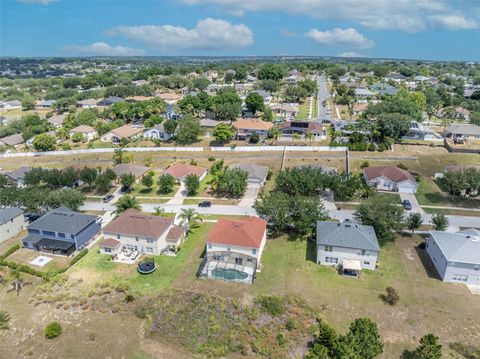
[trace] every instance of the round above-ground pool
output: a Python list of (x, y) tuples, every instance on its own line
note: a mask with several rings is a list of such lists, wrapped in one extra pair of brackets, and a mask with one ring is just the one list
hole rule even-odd
[(142, 262), (138, 264), (137, 271), (141, 274), (148, 274), (153, 273), (156, 269), (156, 265), (154, 261), (152, 260), (148, 260), (146, 261), (142, 261)]

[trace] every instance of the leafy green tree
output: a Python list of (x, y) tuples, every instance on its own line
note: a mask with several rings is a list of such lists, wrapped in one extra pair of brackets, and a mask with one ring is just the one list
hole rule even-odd
[(83, 142), (85, 139), (84, 135), (81, 133), (76, 132), (76, 133), (73, 134), (71, 138), (72, 140), (72, 142), (76, 143)]
[(219, 123), (214, 129), (212, 133), (212, 135), (216, 140), (217, 142), (222, 143), (226, 143), (230, 141), (235, 135), (235, 131), (232, 126), (224, 123)]
[(171, 135), (171, 136), (175, 134), (175, 131), (177, 127), (177, 123), (175, 120), (171, 120), (169, 119), (165, 121), (163, 126), (167, 134)]
[(263, 111), (261, 115), (261, 119), (264, 121), (271, 122), (273, 122), (274, 118), (274, 114), (271, 108), (264, 106), (264, 107)]
[(94, 184), (97, 177), (98, 173), (97, 169), (89, 167), (84, 167), (80, 172), (80, 178), (83, 182), (87, 183), (90, 188), (92, 188)]
[(201, 221), (201, 217), (200, 219), (198, 212), (195, 209), (191, 208), (183, 208), (180, 213), (179, 218), (189, 226), (193, 226), (199, 221)]
[(279, 81), (285, 76), (287, 72), (285, 68), (281, 65), (275, 64), (266, 64), (262, 66), (258, 72), (258, 79), (261, 80), (270, 80)]
[(159, 188), (158, 191), (161, 194), (166, 194), (172, 192), (177, 182), (177, 181), (174, 177), (169, 174), (162, 174), (158, 179), (157, 183)]
[(296, 195), (292, 196), (282, 192), (273, 192), (262, 196), (255, 201), (254, 207), (260, 217), (264, 219), (271, 225), (273, 230), (278, 233), (284, 233), (289, 232), (294, 236), (304, 236), (314, 231), (317, 220), (323, 220), (329, 218), (323, 207), (318, 196), (314, 197), (307, 197)]
[(245, 104), (248, 110), (252, 112), (255, 115), (257, 111), (263, 111), (265, 106), (263, 97), (259, 94), (258, 93), (250, 92), (247, 96), (245, 100)]
[(439, 338), (432, 334), (427, 334), (420, 339), (420, 344), (415, 353), (415, 359), (438, 359), (442, 357), (442, 346), (439, 342)]
[(411, 213), (406, 217), (406, 221), (405, 221), (408, 228), (408, 229), (412, 231), (412, 238), (415, 230), (419, 228), (422, 224), (423, 220), (421, 214), (419, 213)]
[(248, 172), (244, 170), (237, 168), (227, 168), (219, 177), (217, 187), (216, 189), (217, 193), (224, 195), (238, 198), (244, 195), (247, 188)]
[(446, 215), (442, 213), (439, 213), (432, 215), (431, 221), (434, 227), (434, 230), (440, 231), (444, 231), (448, 228), (449, 224), (449, 221)]
[(35, 137), (35, 138), (33, 142), (33, 146), (36, 151), (54, 151), (56, 147), (56, 138), (53, 136), (45, 134), (40, 134)]
[(200, 181), (198, 176), (194, 174), (190, 174), (185, 177), (185, 186), (187, 191), (187, 195), (192, 196), (197, 194), (200, 187)]
[(218, 119), (223, 120), (227, 120), (232, 121), (237, 118), (241, 111), (242, 105), (242, 101), (241, 99), (233, 88), (224, 88), (213, 98), (212, 103), (209, 107), (216, 113)]
[(349, 332), (345, 335), (339, 338), (337, 347), (335, 349), (335, 357), (344, 358), (372, 359), (379, 355), (383, 352), (383, 344), (381, 341), (376, 323), (367, 318), (358, 318), (350, 326)]
[(85, 195), (81, 192), (76, 190), (70, 189), (61, 189), (50, 192), (47, 197), (46, 203), (49, 208), (56, 208), (62, 206), (69, 208), (74, 211), (78, 210), (79, 207), (84, 204), (85, 199)]
[(154, 181), (153, 180), (153, 172), (149, 172), (147, 175), (143, 176), (141, 181), (142, 185), (146, 187), (148, 191), (151, 191)]
[(384, 240), (391, 240), (393, 236), (392, 230), (396, 230), (400, 229), (403, 223), (404, 210), (403, 207), (397, 206), (393, 200), (378, 196), (373, 196), (366, 202), (359, 205), (354, 213), (354, 217), (364, 225), (369, 225), (374, 227), (377, 237)]
[(131, 173), (125, 173), (127, 174), (123, 174), (120, 178), (120, 181), (121, 185), (129, 188), (130, 187), (135, 183), (135, 175)]
[(178, 121), (178, 125), (175, 137), (177, 143), (184, 145), (191, 144), (197, 141), (198, 137), (202, 132), (200, 121), (196, 118), (190, 115), (185, 115)]
[(199, 91), (203, 91), (212, 83), (206, 78), (196, 78), (194, 82), (194, 87), (198, 89)]
[(132, 197), (128, 195), (123, 195), (125, 196), (120, 197), (118, 201), (115, 203), (116, 209), (116, 213), (118, 214), (123, 212), (128, 209), (133, 209), (140, 210), (141, 208), (139, 201), (137, 200), (135, 196)]

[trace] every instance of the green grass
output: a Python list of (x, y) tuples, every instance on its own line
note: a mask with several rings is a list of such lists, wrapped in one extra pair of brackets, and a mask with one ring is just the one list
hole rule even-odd
[(302, 102), (300, 103), (299, 108), (299, 110), (296, 119), (300, 120), (301, 119), (308, 119), (309, 109), (309, 99), (307, 98)]
[(209, 183), (213, 178), (213, 177), (210, 173), (206, 173), (208, 174), (200, 181), (200, 186), (198, 192), (200, 194), (205, 191)]
[(157, 182), (159, 177), (161, 174), (154, 172), (155, 174), (153, 178), (153, 185), (151, 189), (150, 191), (149, 189), (144, 186), (140, 183), (135, 185), (131, 194), (132, 195), (139, 197), (169, 197), (173, 196), (176, 192), (180, 186), (176, 185), (173, 189), (173, 190), (168, 193), (164, 194), (158, 192), (158, 186)]
[(418, 201), (421, 205), (444, 206), (456, 207), (469, 208), (480, 208), (480, 200), (475, 199), (467, 200), (458, 197), (454, 197), (450, 195), (446, 192), (441, 189), (437, 183), (437, 182), (430, 178), (422, 178), (417, 189), (417, 192), (416, 196)]
[(181, 250), (175, 257), (165, 256), (154, 256), (157, 267), (156, 271), (149, 275), (142, 275), (137, 272), (137, 264), (130, 265), (118, 263), (111, 261), (108, 255), (104, 255), (100, 254), (97, 246), (92, 250), (71, 269), (75, 271), (83, 270), (86, 276), (89, 272), (97, 274), (101, 272), (101, 280), (113, 286), (122, 283), (128, 283), (135, 294), (151, 294), (161, 290), (168, 289), (177, 276), (181, 271), (185, 263), (194, 249), (198, 246), (203, 244), (202, 240), (213, 224), (211, 223), (201, 223), (197, 228), (193, 228), (181, 246)]

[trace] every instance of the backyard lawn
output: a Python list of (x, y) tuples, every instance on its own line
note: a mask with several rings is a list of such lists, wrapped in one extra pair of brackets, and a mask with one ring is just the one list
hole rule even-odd
[(308, 119), (309, 109), (309, 98), (307, 98), (302, 102), (300, 103), (298, 113), (296, 119), (299, 120), (303, 120)]
[(89, 253), (68, 271), (71, 277), (75, 279), (81, 279), (88, 285), (93, 285), (96, 281), (105, 282), (113, 286), (123, 283), (128, 283), (134, 293), (141, 294), (151, 294), (163, 289), (167, 289), (177, 276), (194, 249), (204, 244), (203, 239), (213, 225), (212, 223), (202, 223), (198, 227), (193, 229), (184, 242), (178, 255), (173, 257), (163, 255), (154, 257), (157, 268), (155, 272), (149, 275), (140, 275), (137, 271), (137, 264), (131, 265), (113, 262), (108, 255), (99, 254), (98, 247), (94, 247)]
[(179, 187), (177, 184), (172, 191), (168, 193), (164, 194), (158, 192), (158, 186), (157, 182), (159, 177), (162, 174), (154, 171), (155, 174), (153, 178), (153, 185), (151, 189), (150, 191), (149, 189), (144, 186), (140, 183), (135, 185), (130, 193), (131, 196), (142, 197), (171, 197), (175, 194)]

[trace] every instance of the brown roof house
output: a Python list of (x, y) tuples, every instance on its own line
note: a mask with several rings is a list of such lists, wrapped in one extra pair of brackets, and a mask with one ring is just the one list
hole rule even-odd
[(266, 242), (266, 228), (267, 222), (262, 219), (255, 217), (248, 217), (242, 220), (224, 219), (219, 219), (208, 235), (206, 247), (206, 254), (203, 260), (198, 273), (200, 277), (238, 282), (243, 283), (252, 284), (257, 270), (259, 268), (261, 256)]
[(192, 174), (197, 175), (201, 181), (205, 177), (207, 173), (207, 169), (202, 167), (186, 164), (176, 164), (164, 170), (166, 174), (169, 174), (181, 182), (184, 181), (187, 175)]
[(121, 139), (133, 140), (137, 138), (141, 137), (145, 127), (141, 126), (125, 125), (118, 128), (114, 129), (101, 137), (101, 142), (110, 142), (116, 144), (120, 143)]
[(395, 191), (405, 193), (416, 193), (417, 189), (417, 183), (415, 179), (408, 171), (392, 166), (383, 166), (381, 167), (370, 167), (364, 168), (364, 177), (367, 183), (378, 190), (389, 191)]
[(259, 119), (237, 119), (233, 124), (234, 129), (235, 127), (236, 133), (236, 138), (243, 140), (248, 138), (253, 134), (258, 134), (262, 138), (266, 138), (269, 132), (273, 127), (273, 123), (264, 121)]
[(118, 178), (126, 174), (132, 174), (134, 175), (137, 182), (149, 171), (150, 171), (150, 168), (145, 166), (131, 164), (123, 163), (115, 166), (113, 169)]
[(186, 234), (186, 231), (184, 227), (180, 226), (172, 226), (167, 234), (166, 239), (166, 240), (168, 247), (169, 252), (166, 253), (172, 253), (177, 253), (180, 248), (180, 246), (184, 239)]
[[(138, 253), (152, 255), (159, 255), (169, 250), (169, 242), (167, 242), (167, 236), (174, 225), (174, 217), (163, 217), (144, 214), (134, 209), (129, 209), (124, 212), (106, 226), (103, 230), (105, 240), (112, 239), (120, 243), (121, 251), (137, 251)], [(117, 244), (112, 241), (108, 241), (106, 245), (113, 246)]]
[(69, 131), (69, 137), (72, 138), (72, 136), (78, 133), (80, 133), (84, 138), (87, 142), (90, 141), (94, 140), (94, 139), (96, 135), (96, 131), (93, 127), (86, 125), (81, 125), (74, 128)]

